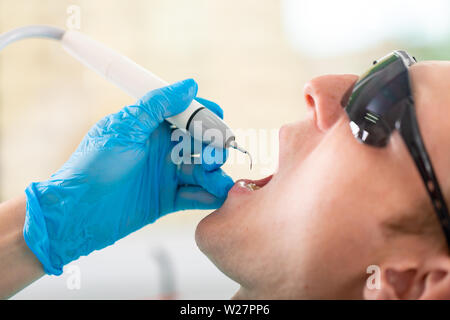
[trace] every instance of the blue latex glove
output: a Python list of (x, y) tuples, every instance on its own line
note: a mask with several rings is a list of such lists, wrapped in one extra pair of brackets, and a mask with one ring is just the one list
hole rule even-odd
[[(189, 79), (170, 86), (150, 92), (136, 103), (102, 119), (89, 131), (69, 160), (49, 180), (30, 184), (26, 190), (27, 204), (24, 237), (27, 244), (42, 264), (46, 274), (61, 275), (63, 266), (95, 250), (101, 249), (169, 213), (187, 209), (213, 209), (221, 206), (234, 182), (216, 165), (186, 164), (176, 165), (171, 160), (171, 150), (177, 142), (171, 141), (172, 128), (164, 119), (184, 111), (190, 104), (197, 94), (197, 85), (194, 80)], [(200, 102), (217, 114), (222, 117), (222, 110), (214, 103), (199, 98)]]

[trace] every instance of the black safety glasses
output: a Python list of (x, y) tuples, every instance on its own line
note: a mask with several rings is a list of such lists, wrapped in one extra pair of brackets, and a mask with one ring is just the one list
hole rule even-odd
[(417, 166), (445, 234), (447, 242), (450, 248), (450, 216), (436, 176), (421, 136), (416, 116), (414, 102), (411, 90), (408, 68), (416, 62), (415, 58), (411, 57), (406, 51), (395, 51), (379, 60), (375, 61), (373, 67), (358, 79), (354, 87), (344, 96), (342, 103), (350, 119), (350, 125), (353, 135), (362, 143), (376, 147), (382, 147), (386, 146), (393, 131), (398, 130)]

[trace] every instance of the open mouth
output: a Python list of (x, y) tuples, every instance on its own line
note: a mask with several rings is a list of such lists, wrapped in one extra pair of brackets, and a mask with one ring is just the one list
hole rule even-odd
[(273, 175), (268, 176), (268, 177), (258, 180), (241, 179), (237, 181), (236, 182), (232, 189), (233, 191), (248, 192), (253, 192), (258, 190), (262, 188), (268, 184), (271, 179), (272, 179)]

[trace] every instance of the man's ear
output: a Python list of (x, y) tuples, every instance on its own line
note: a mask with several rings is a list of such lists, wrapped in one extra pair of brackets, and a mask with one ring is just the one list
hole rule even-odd
[(381, 273), (380, 286), (377, 288), (370, 288), (366, 285), (364, 288), (364, 298), (369, 299), (450, 299), (450, 257), (446, 255), (442, 255), (434, 258), (430, 258), (420, 264), (412, 262), (404, 263), (406, 262), (387, 263), (381, 267)]

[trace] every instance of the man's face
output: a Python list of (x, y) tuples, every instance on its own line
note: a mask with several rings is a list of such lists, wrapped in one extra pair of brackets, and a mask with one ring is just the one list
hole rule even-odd
[[(308, 112), (307, 119), (281, 127), (280, 136), (279, 168), (273, 176), (254, 183), (263, 187), (252, 192), (239, 182), (232, 188), (224, 205), (201, 221), (197, 228), (196, 237), (198, 246), (222, 271), (242, 286), (236, 297), (258, 298), (361, 298), (367, 277), (366, 268), (371, 265), (381, 265), (389, 259), (405, 260), (408, 255), (437, 251), (420, 241), (420, 237), (406, 236), (388, 238), (385, 222), (416, 212), (418, 207), (432, 212), (431, 204), (417, 169), (399, 134), (395, 131), (386, 148), (376, 148), (359, 143), (351, 133), (348, 117), (340, 103), (346, 91), (354, 85), (359, 77), (352, 75), (329, 75), (313, 79), (305, 87), (304, 91)], [(426, 62), (414, 65), (410, 71), (412, 86), (420, 130), (441, 186), (448, 199), (450, 180), (450, 151), (450, 62)]]

